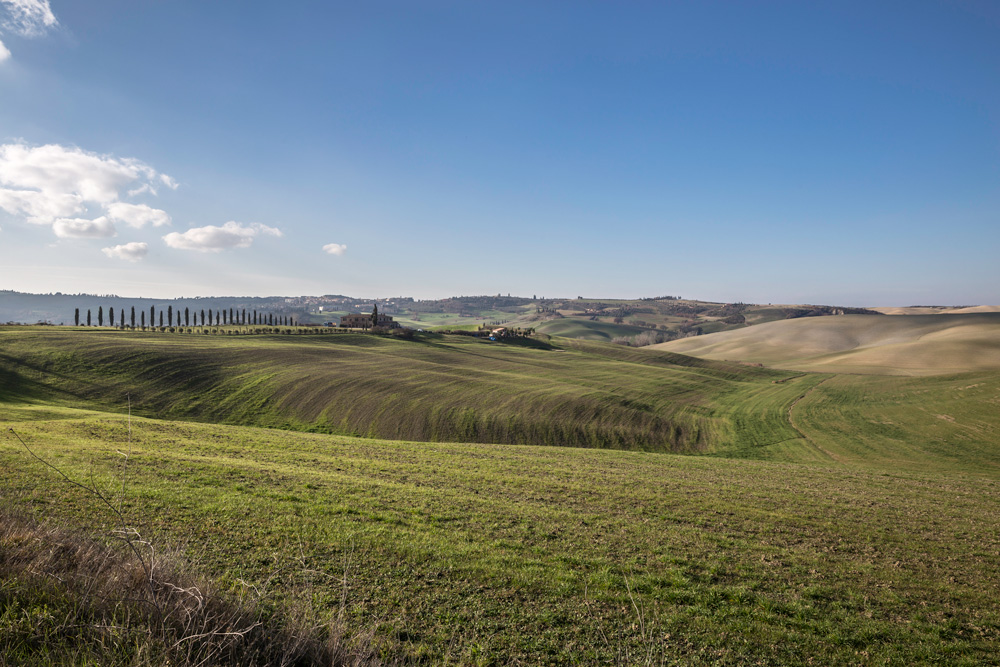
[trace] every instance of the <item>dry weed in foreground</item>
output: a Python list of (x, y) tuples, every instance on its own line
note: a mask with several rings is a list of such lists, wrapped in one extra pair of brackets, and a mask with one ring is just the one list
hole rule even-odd
[(127, 524), (118, 503), (92, 487), (74, 481), (35, 453), (10, 429), (30, 454), (58, 472), (66, 482), (88, 490), (119, 522), (114, 534), (119, 546), (109, 546), (80, 533), (46, 525), (6, 508), (0, 508), (0, 665), (244, 665), (248, 666), (363, 665), (383, 664), (376, 654), (371, 634), (349, 637), (338, 624), (309, 623), (310, 610), (268, 605), (261, 595), (248, 586), (240, 595), (231, 595), (192, 575), (182, 558), (158, 553)]

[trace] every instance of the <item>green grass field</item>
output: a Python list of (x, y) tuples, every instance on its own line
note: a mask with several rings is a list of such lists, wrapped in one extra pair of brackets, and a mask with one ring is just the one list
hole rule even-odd
[(562, 318), (564, 319), (549, 320), (536, 325), (536, 330), (549, 335), (587, 340), (609, 341), (617, 337), (632, 337), (646, 330), (640, 327), (591, 320), (580, 318)]
[[(321, 336), (212, 336), (64, 329), (34, 330), (14, 328), (0, 331), (0, 373), (6, 374), (6, 394), (74, 406), (82, 401), (119, 410), (127, 393), (140, 415), (422, 441), (459, 441), (684, 451), (719, 451), (786, 439), (792, 436), (782, 411), (801, 389), (771, 382), (790, 373), (699, 360), (671, 353), (642, 353), (626, 348), (575, 341), (494, 343), (461, 336), (427, 336), (411, 342), (356, 333)], [(752, 421), (739, 417), (750, 399), (764, 419)]]
[[(403, 341), (361, 335), (221, 337), (21, 328), (0, 329), (0, 482), (2, 504), (105, 535), (114, 522), (88, 496), (27, 455), (9, 428), (64, 472), (116, 495), (121, 487), (121, 453), (131, 446), (124, 508), (140, 532), (155, 544), (176, 545), (224, 590), (270, 581), (275, 604), (305, 604), (317, 618), (340, 618), (353, 630), (372, 629), (385, 655), (436, 664), (991, 664), (1000, 651), (1000, 567), (1000, 372), (983, 372), (917, 377), (805, 374), (701, 360), (674, 354), (562, 338), (516, 346), (483, 343), (459, 336)], [(28, 623), (49, 623), (41, 606), (4, 607), (0, 596), (0, 646)], [(125, 413), (126, 392), (134, 405), (130, 444)], [(360, 432), (364, 438), (305, 429)]]

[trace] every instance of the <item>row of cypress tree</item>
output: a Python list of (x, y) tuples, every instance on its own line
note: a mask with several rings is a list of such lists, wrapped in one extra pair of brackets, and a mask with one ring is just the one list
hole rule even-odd
[[(159, 327), (173, 327), (175, 318), (177, 326), (221, 326), (225, 325), (240, 326), (256, 325), (267, 326), (295, 326), (294, 319), (290, 316), (280, 316), (275, 314), (229, 308), (225, 309), (207, 310), (207, 319), (205, 309), (193, 312), (185, 306), (182, 314), (179, 308), (176, 312), (169, 304), (166, 310), (166, 324), (164, 324), (164, 312), (162, 307), (159, 312)], [(127, 325), (124, 307), (120, 311), (117, 327), (137, 328), (136, 309), (132, 305)], [(149, 327), (156, 327), (156, 306), (149, 306)], [(107, 312), (109, 326), (116, 327), (116, 314), (114, 308), (109, 308)], [(97, 312), (97, 326), (104, 326), (105, 312), (101, 305)], [(140, 308), (138, 326), (143, 328), (147, 327), (146, 312)], [(81, 326), (80, 308), (75, 308), (74, 325)], [(86, 310), (86, 326), (93, 326), (91, 309)]]

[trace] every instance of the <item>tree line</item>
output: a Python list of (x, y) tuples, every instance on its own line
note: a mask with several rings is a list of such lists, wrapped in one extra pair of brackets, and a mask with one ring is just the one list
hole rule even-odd
[[(182, 313), (179, 308), (175, 311), (172, 306), (168, 306), (165, 311), (161, 308), (158, 313), (155, 305), (149, 307), (149, 317), (147, 326), (146, 309), (139, 309), (137, 322), (137, 309), (132, 305), (127, 321), (124, 307), (120, 309), (116, 322), (116, 309), (112, 307), (107, 309), (108, 327), (139, 329), (175, 327), (175, 318), (177, 327), (233, 326), (297, 326), (294, 318), (290, 316), (244, 309), (206, 309), (194, 311), (185, 306)], [(105, 311), (102, 305), (97, 308), (97, 326), (104, 327)], [(75, 326), (81, 326), (81, 308), (75, 308), (74, 321)], [(92, 309), (86, 309), (86, 326), (93, 326)], [(160, 320), (157, 325), (157, 314)]]

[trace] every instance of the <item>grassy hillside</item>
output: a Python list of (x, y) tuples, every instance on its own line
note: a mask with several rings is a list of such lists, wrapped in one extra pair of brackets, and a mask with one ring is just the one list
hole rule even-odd
[(802, 378), (778, 384), (771, 381), (790, 377), (786, 372), (699, 360), (681, 355), (564, 340), (550, 344), (527, 340), (519, 344), (493, 343), (462, 336), (426, 336), (412, 342), (353, 333), (330, 336), (218, 336), (16, 327), (0, 330), (0, 398), (32, 397), (67, 406), (102, 406), (120, 409), (129, 394), (137, 413), (149, 416), (427, 441), (469, 441), (695, 452), (720, 451), (795, 437), (785, 417), (788, 405), (819, 378)]
[(1000, 368), (1000, 313), (974, 313), (970, 314), (873, 316), (859, 315), (794, 319), (768, 323), (742, 329), (664, 343), (653, 347), (657, 349), (708, 358), (758, 362), (779, 368), (828, 372), (855, 372), (916, 375), (959, 372)]
[[(1000, 651), (1000, 614), (994, 600), (1000, 581), (1000, 372), (987, 370), (917, 377), (789, 372), (574, 338), (491, 343), (462, 336), (427, 335), (411, 341), (356, 334), (317, 336), (216, 336), (41, 327), (0, 328), (0, 511), (22, 511), (106, 537), (115, 522), (92, 498), (28, 455), (8, 429), (76, 480), (95, 484), (124, 508), (130, 523), (159, 551), (176, 545), (234, 599), (250, 590), (267, 591), (271, 618), (298, 618), (282, 612), (286, 605), (355, 635), (371, 631), (382, 654), (435, 664), (989, 664)], [(72, 643), (103, 632), (68, 636), (60, 613), (80, 609), (72, 595), (30, 596), (31, 585), (0, 585), (0, 662), (21, 663), (47, 635)], [(924, 315), (920, 339), (904, 318), (844, 316), (761, 324), (814, 327), (784, 338), (784, 345), (819, 345), (853, 338), (858, 348), (933, 342), (945, 351), (956, 332)], [(996, 318), (987, 314), (939, 316), (957, 324), (964, 345)], [(25, 543), (0, 534), (0, 563)], [(141, 664), (141, 648), (125, 650), (120, 664)], [(41, 660), (74, 665), (73, 660), (46, 653)], [(139, 417), (126, 422), (126, 394)], [(37, 548), (57, 553), (62, 546), (40, 542)], [(132, 452), (123, 478), (123, 452)]]
[[(865, 469), (579, 449), (395, 442), (242, 427), (134, 419), (124, 508), (131, 522), (153, 545), (180, 544), (225, 590), (268, 589), (275, 605), (287, 598), (306, 602), (320, 617), (340, 619), (354, 630), (373, 629), (387, 654), (453, 664), (990, 664), (1000, 652), (1000, 611), (995, 603), (1000, 581), (1000, 489), (996, 467), (974, 476), (945, 464), (923, 473), (875, 467)], [(121, 489), (121, 451), (128, 451), (125, 417), (49, 406), (46, 413), (8, 402), (0, 405), (0, 423), (14, 425), (25, 440), (77, 480), (92, 480), (113, 496)], [(0, 438), (0, 504), (34, 508), (50, 518), (105, 533), (112, 523), (87, 496), (32, 459), (6, 434)], [(0, 594), (0, 649), (32, 628), (43, 633), (53, 624), (60, 607), (7, 608)], [(806, 411), (801, 427), (816, 438), (811, 417)]]
[(617, 337), (632, 337), (646, 330), (640, 327), (610, 323), (578, 318), (564, 318), (545, 321), (535, 326), (536, 331), (550, 335), (587, 340), (609, 341)]
[[(135, 415), (407, 440), (574, 446), (673, 452), (794, 462), (864, 465), (870, 451), (921, 451), (917, 460), (960, 465), (971, 471), (998, 463), (996, 401), (1000, 400), (1000, 374), (993, 372), (920, 378), (806, 374), (718, 362), (661, 351), (571, 339), (501, 344), (459, 336), (431, 335), (413, 342), (359, 334), (328, 336), (210, 336), (18, 327), (0, 330), (0, 401), (25, 403), (42, 419), (55, 406), (123, 410), (129, 396)], [(950, 442), (964, 444), (957, 455), (939, 445)], [(847, 315), (822, 322), (850, 321)], [(905, 457), (893, 464), (906, 467)]]

